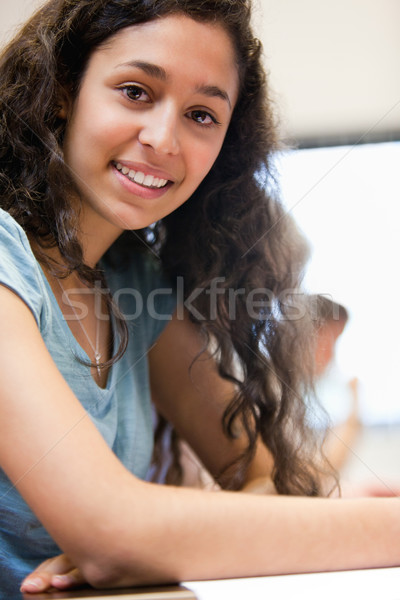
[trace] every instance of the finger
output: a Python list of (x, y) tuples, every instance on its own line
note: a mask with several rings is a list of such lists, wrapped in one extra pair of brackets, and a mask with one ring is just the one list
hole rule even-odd
[(58, 589), (70, 589), (86, 583), (86, 581), (79, 569), (75, 568), (65, 574), (56, 575), (52, 577), (51, 582), (52, 586)]
[(21, 586), (21, 592), (26, 592), (35, 593), (45, 591), (52, 587), (51, 580), (53, 576), (65, 574), (74, 569), (74, 567), (66, 555), (60, 555), (58, 556), (47, 560), (42, 563), (29, 575), (25, 578)]

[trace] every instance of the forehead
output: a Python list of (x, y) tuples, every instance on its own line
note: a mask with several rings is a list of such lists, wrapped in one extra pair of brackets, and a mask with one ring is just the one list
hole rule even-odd
[(235, 51), (229, 35), (221, 25), (193, 20), (189, 17), (177, 14), (124, 28), (112, 36), (93, 53), (89, 63), (102, 63), (105, 68), (117, 69), (133, 60), (141, 60), (161, 66), (170, 79), (181, 74), (187, 75), (190, 73), (193, 79), (203, 79), (205, 84), (217, 84), (225, 86), (235, 100), (238, 84), (238, 71)]

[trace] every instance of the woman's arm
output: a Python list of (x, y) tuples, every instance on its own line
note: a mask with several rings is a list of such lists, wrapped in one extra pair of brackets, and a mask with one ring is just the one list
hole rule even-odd
[[(228, 483), (219, 477), (222, 471), (244, 451), (248, 443), (247, 437), (244, 432), (234, 440), (227, 437), (223, 431), (222, 420), (224, 412), (235, 393), (234, 385), (219, 376), (214, 358), (208, 351), (203, 352), (204, 342), (198, 327), (190, 321), (186, 314), (184, 319), (178, 319), (175, 314), (172, 320), (162, 333), (149, 355), (152, 398), (159, 411), (174, 427), (182, 438), (187, 442), (211, 475), (219, 480), (223, 487)], [(246, 484), (255, 479), (268, 479), (270, 491), (273, 487), (271, 477), (273, 459), (264, 445), (260, 443), (247, 475)]]
[(141, 482), (127, 472), (108, 447), (61, 376), (48, 354), (29, 309), (9, 290), (0, 287), (0, 321), (2, 332), (0, 339), (0, 377), (2, 382), (0, 394), (0, 463), (54, 539), (91, 584), (100, 587), (177, 581), (181, 580), (394, 565), (400, 564), (400, 506), (397, 499), (335, 500), (256, 496), (226, 492), (208, 493), (196, 490), (172, 488)]

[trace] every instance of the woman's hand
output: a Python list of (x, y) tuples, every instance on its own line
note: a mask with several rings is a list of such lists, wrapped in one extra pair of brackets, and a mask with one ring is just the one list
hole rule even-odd
[(47, 591), (51, 588), (56, 588), (62, 590), (73, 588), (86, 583), (86, 582), (80, 571), (74, 566), (66, 555), (63, 554), (47, 560), (40, 564), (31, 574), (26, 577), (21, 586), (21, 591), (31, 593)]

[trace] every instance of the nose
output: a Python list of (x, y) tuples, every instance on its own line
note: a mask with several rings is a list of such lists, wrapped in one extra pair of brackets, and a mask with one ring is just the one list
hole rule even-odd
[(151, 147), (156, 154), (175, 155), (179, 153), (180, 147), (178, 136), (179, 122), (179, 116), (174, 106), (161, 104), (147, 112), (138, 135), (139, 142), (144, 146)]

